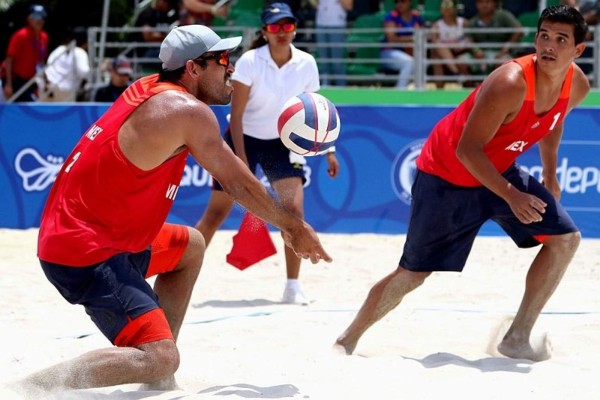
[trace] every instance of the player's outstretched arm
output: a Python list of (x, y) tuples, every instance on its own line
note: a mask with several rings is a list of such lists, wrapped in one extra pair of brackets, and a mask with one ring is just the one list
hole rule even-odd
[(279, 203), (274, 200), (261, 183), (248, 168), (233, 152), (220, 136), (219, 127), (216, 118), (208, 106), (202, 105), (193, 115), (193, 119), (200, 118), (189, 125), (194, 127), (186, 137), (186, 144), (195, 160), (220, 183), (228, 194), (253, 214), (282, 230), (286, 242), (296, 253), (300, 257), (308, 259), (315, 263), (321, 260), (329, 262), (333, 260), (322, 246), (314, 229), (301, 219), (284, 209)]

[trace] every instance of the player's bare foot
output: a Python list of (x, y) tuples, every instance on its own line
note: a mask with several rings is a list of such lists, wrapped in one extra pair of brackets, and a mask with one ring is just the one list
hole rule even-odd
[(497, 350), (502, 354), (510, 358), (521, 359), (527, 359), (536, 362), (544, 361), (550, 359), (552, 354), (552, 347), (549, 339), (547, 335), (544, 335), (541, 342), (535, 348), (528, 342), (522, 342), (508, 337), (503, 339), (501, 343), (497, 346)]
[(344, 355), (351, 355), (356, 347), (356, 343), (347, 343), (347, 344), (343, 342), (343, 339), (339, 338), (338, 338), (335, 343), (333, 347), (334, 352)]

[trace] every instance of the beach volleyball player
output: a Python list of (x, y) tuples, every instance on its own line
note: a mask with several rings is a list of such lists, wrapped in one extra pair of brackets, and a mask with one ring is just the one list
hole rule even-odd
[[(350, 355), (365, 331), (399, 304), (405, 295), (420, 286), (433, 271), (462, 271), (479, 228), (488, 220), (496, 221), (520, 248), (542, 245), (527, 274), (525, 290), (520, 307), (509, 329), (496, 348), (504, 356), (540, 361), (552, 356), (549, 342), (536, 349), (530, 343), (531, 331), (542, 309), (560, 282), (580, 242), (578, 229), (559, 202), (561, 191), (557, 177), (557, 154), (563, 131), (564, 118), (589, 92), (589, 80), (574, 61), (584, 51), (587, 26), (582, 16), (576, 9), (566, 6), (552, 6), (544, 10), (539, 18), (535, 43), (535, 53), (505, 63), (492, 72), (472, 94), (434, 127), (417, 161), (418, 170), (412, 189), (411, 217), (403, 253), (398, 268), (374, 286), (352, 323), (337, 339), (336, 347)], [(543, 169), (542, 183), (518, 168), (515, 162), (518, 156), (538, 142)]]
[[(14, 386), (28, 394), (62, 388), (86, 388), (145, 382), (149, 388), (172, 389), (177, 387), (174, 375), (180, 359), (176, 341), (203, 258), (206, 243), (201, 234), (192, 228), (164, 223), (177, 193), (188, 154), (219, 180), (226, 191), (251, 212), (282, 230), (286, 242), (298, 256), (316, 263), (320, 260), (331, 261), (311, 227), (272, 199), (263, 186), (222, 140), (217, 120), (208, 104), (229, 104), (232, 91), (230, 78), (234, 69), (229, 60), (229, 51), (239, 45), (242, 37), (223, 39), (206, 26), (192, 25), (172, 29), (161, 44), (162, 72), (136, 80), (119, 98), (83, 135), (63, 166), (50, 192), (40, 225), (38, 251), (44, 273), (68, 302), (82, 305), (103, 334), (116, 346), (92, 351), (28, 376)], [(144, 278), (157, 274), (154, 288)]]

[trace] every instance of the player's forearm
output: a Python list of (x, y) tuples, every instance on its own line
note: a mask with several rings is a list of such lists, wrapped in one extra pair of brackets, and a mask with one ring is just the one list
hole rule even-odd
[(260, 183), (249, 170), (237, 175), (239, 179), (232, 179), (232, 183), (226, 182), (227, 183), (220, 182), (224, 188), (232, 198), (250, 212), (265, 221), (287, 233), (295, 232), (303, 224), (302, 220), (283, 208), (280, 203), (274, 200), (261, 183)]
[(471, 174), (483, 185), (503, 199), (507, 200), (511, 195), (515, 189), (496, 169), (492, 162), (488, 158), (483, 151), (461, 149), (456, 152), (458, 158)]

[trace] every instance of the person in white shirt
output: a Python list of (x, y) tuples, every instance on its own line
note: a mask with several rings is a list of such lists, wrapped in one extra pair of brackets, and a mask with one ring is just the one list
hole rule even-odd
[[(442, 0), (440, 7), (440, 11), (441, 17), (433, 23), (432, 30), (431, 41), (441, 47), (434, 47), (432, 54), (434, 58), (445, 61), (443, 64), (433, 64), (433, 71), (435, 76), (441, 77), (449, 73), (453, 75), (462, 75), (463, 79), (470, 74), (470, 68), (469, 64), (463, 61), (471, 57), (469, 53), (470, 49), (467, 45), (469, 41), (464, 33), (464, 29), (466, 21), (464, 17), (457, 15), (457, 8), (454, 0)], [(436, 80), (436, 88), (443, 88), (445, 84), (445, 80)]]
[(321, 68), (322, 82), (324, 86), (329, 85), (346, 86), (345, 69), (345, 46), (347, 22), (347, 13), (353, 8), (353, 0), (318, 0), (317, 3), (315, 25), (317, 29), (316, 36), (318, 48), (318, 54)]
[(40, 97), (40, 101), (55, 102), (75, 102), (77, 99), (77, 95), (83, 84), (88, 78), (90, 71), (89, 57), (86, 50), (87, 46), (87, 31), (78, 29), (73, 32), (68, 33), (63, 43), (50, 53), (45, 69), (46, 85), (43, 93)]
[[(284, 3), (272, 3), (263, 10), (261, 18), (264, 25), (260, 34), (236, 63), (232, 78), (234, 91), (232, 96), (230, 124), (226, 139), (239, 158), (247, 164), (255, 174), (259, 163), (284, 208), (303, 219), (304, 158), (291, 152), (282, 144), (277, 131), (277, 121), (281, 108), (288, 99), (304, 92), (317, 92), (320, 88), (318, 68), (314, 57), (292, 45), (297, 20), (288, 5)], [(217, 229), (222, 225), (232, 209), (234, 201), (214, 179), (210, 200), (196, 227), (203, 235), (208, 246)], [(308, 299), (304, 295), (298, 280), (301, 260), (287, 245), (285, 251), (287, 279), (282, 302), (293, 304), (309, 304)], [(332, 178), (338, 175), (339, 165), (333, 146), (327, 155), (328, 173)]]

